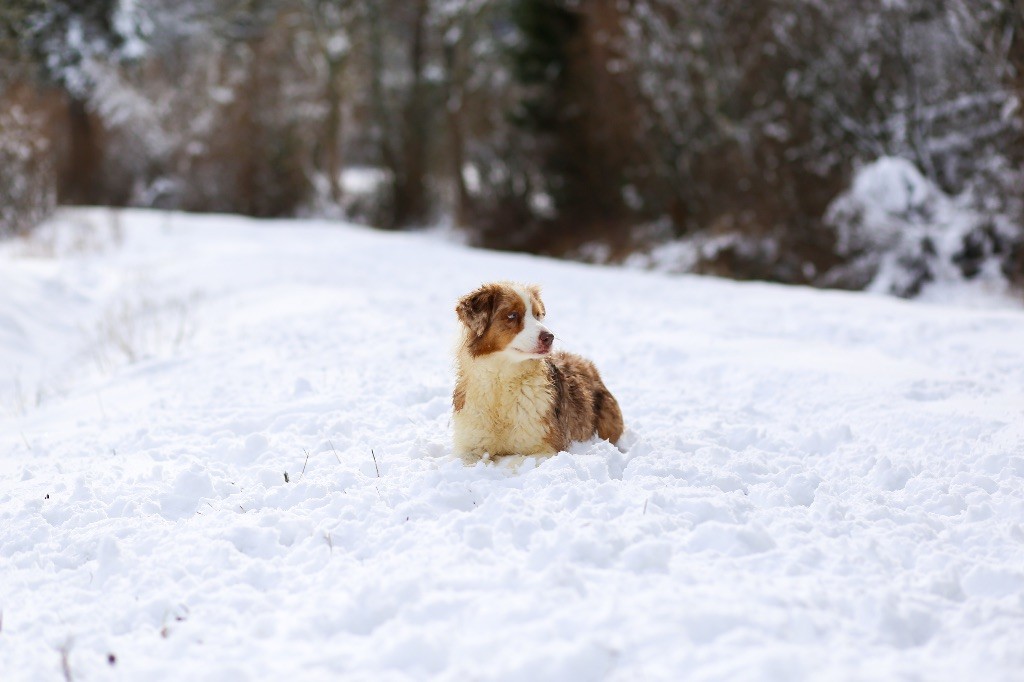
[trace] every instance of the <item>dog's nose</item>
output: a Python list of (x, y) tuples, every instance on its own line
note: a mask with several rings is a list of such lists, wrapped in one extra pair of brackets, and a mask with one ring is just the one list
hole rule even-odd
[(555, 337), (551, 332), (547, 331), (540, 332), (539, 339), (540, 343), (546, 346), (550, 346), (552, 344)]

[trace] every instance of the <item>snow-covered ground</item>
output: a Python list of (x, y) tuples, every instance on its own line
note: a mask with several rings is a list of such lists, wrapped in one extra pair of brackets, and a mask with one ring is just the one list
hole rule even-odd
[[(916, 304), (874, 295), (827, 292), (599, 267), (470, 250), (422, 235), (388, 234), (326, 223), (254, 222), (230, 217), (80, 210), (67, 213), (30, 242), (0, 245), (0, 679), (7, 680), (629, 680), (1019, 680), (1024, 672), (1024, 311)], [(623, 454), (606, 443), (588, 442), (540, 463), (466, 466), (448, 455), (454, 300), (483, 281), (502, 277), (544, 284), (550, 324), (564, 347), (593, 357), (622, 406), (629, 429)]]

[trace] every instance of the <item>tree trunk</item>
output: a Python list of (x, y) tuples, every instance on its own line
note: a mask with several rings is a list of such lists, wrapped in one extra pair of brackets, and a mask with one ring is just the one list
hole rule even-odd
[(98, 195), (100, 185), (99, 181), (102, 153), (95, 122), (88, 111), (85, 100), (68, 95), (67, 107), (68, 123), (68, 148), (67, 155), (62, 165), (57, 188), (57, 201), (61, 204), (92, 204), (99, 203), (101, 199)]
[(465, 162), (465, 151), (463, 115), (465, 103), (465, 94), (464, 87), (466, 74), (463, 66), (462, 43), (465, 34), (461, 33), (458, 42), (445, 46), (445, 59), (448, 76), (448, 88), (445, 107), (448, 126), (449, 153), (451, 168), (452, 181), (455, 191), (452, 219), (457, 227), (467, 227), (471, 222), (471, 200), (463, 173)]
[(413, 28), (413, 40), (409, 55), (412, 84), (403, 114), (403, 143), (401, 168), (396, 182), (394, 223), (396, 227), (422, 224), (427, 217), (426, 174), (426, 158), (428, 117), (423, 71), (425, 59), (425, 25), (429, 0), (418, 0)]
[(343, 61), (339, 59), (328, 57), (328, 78), (325, 96), (327, 100), (328, 109), (325, 125), (324, 143), (325, 147), (325, 172), (328, 176), (331, 200), (334, 205), (340, 204), (342, 197), (341, 174), (341, 167), (342, 163), (340, 146), (341, 142), (341, 95), (340, 80), (343, 68)]

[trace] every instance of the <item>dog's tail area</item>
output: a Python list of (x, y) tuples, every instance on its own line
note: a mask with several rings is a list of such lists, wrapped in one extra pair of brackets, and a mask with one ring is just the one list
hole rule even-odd
[(620, 408), (614, 397), (602, 385), (602, 389), (596, 392), (594, 398), (594, 407), (596, 419), (598, 437), (607, 440), (613, 444), (617, 444), (624, 431), (624, 424)]

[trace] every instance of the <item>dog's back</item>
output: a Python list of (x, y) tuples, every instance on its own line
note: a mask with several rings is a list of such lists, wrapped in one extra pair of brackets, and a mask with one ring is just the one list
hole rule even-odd
[(616, 400), (605, 386), (594, 364), (585, 358), (571, 353), (557, 352), (545, 361), (550, 375), (554, 394), (552, 415), (554, 422), (551, 439), (556, 451), (564, 450), (571, 441), (588, 440), (595, 432), (601, 438), (615, 444), (623, 433), (624, 425), (620, 409)]

